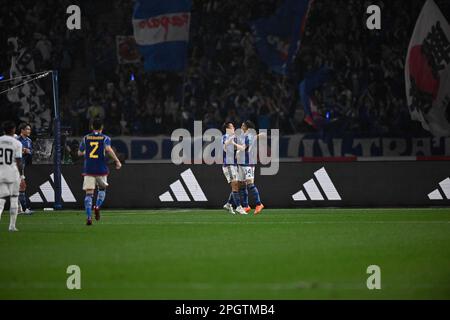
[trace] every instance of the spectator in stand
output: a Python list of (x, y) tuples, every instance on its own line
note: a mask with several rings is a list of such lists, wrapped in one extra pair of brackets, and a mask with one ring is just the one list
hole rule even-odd
[[(44, 0), (32, 3), (10, 1), (1, 8), (0, 25), (12, 36), (23, 36), (27, 46), (35, 49), (36, 61), (62, 70), (61, 78), (69, 79), (68, 73), (75, 72), (80, 60), (87, 68), (83, 79), (90, 85), (72, 95), (68, 102), (72, 109), (65, 113), (72, 118), (65, 120), (72, 125), (73, 135), (82, 135), (86, 130), (80, 117), (85, 116), (90, 120), (96, 117), (104, 118), (110, 134), (156, 135), (167, 134), (179, 127), (191, 129), (193, 120), (202, 121), (209, 129), (227, 120), (238, 121), (251, 119), (262, 128), (278, 127), (282, 134), (305, 132), (321, 132), (333, 136), (349, 130), (356, 135), (403, 134), (400, 128), (423, 131), (420, 127), (411, 125), (406, 106), (403, 81), (404, 57), (415, 20), (423, 4), (422, 0), (388, 2), (380, 0), (370, 2), (383, 8), (383, 24), (387, 27), (375, 32), (362, 27), (361, 14), (368, 7), (369, 1), (336, 0), (331, 7), (326, 0), (315, 0), (312, 6), (302, 41), (300, 52), (288, 77), (273, 74), (257, 55), (248, 21), (273, 14), (281, 1), (271, 0), (194, 0), (191, 18), (189, 60), (188, 68), (183, 75), (164, 72), (145, 73), (142, 64), (117, 64), (115, 52), (115, 36), (133, 33), (131, 19), (134, 0), (113, 0), (114, 23), (98, 17), (95, 13), (106, 9), (105, 2), (77, 0), (89, 8), (83, 19), (83, 31), (65, 32), (63, 22), (54, 23), (49, 17), (65, 10), (68, 1)], [(327, 65), (333, 72), (327, 83), (314, 92), (311, 98), (318, 102), (319, 111), (326, 121), (318, 130), (298, 120), (305, 114), (298, 97), (298, 85), (306, 71), (314, 70)], [(0, 53), (0, 68), (5, 71), (9, 66), (9, 59)], [(64, 88), (62, 95), (68, 97), (68, 88)]]
[(92, 105), (88, 107), (87, 111), (86, 118), (89, 122), (89, 126), (90, 128), (92, 124), (95, 119), (99, 119), (103, 122), (105, 118), (105, 111), (103, 107), (98, 99), (94, 99), (93, 98)]

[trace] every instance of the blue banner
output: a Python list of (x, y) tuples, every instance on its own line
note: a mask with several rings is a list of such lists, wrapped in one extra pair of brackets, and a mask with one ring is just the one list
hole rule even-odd
[(187, 57), (187, 48), (189, 39), (190, 13), (192, 5), (192, 0), (137, 0), (134, 10), (133, 19), (134, 36), (139, 49), (144, 59), (144, 67), (146, 71), (182, 71), (186, 67)]
[(293, 61), (300, 47), (300, 43), (307, 17), (309, 7), (313, 0), (285, 0), (284, 4), (278, 9), (275, 15), (267, 18), (263, 18), (250, 22), (255, 41), (257, 51), (262, 61), (266, 63), (274, 72), (285, 75), (288, 72), (289, 66)]

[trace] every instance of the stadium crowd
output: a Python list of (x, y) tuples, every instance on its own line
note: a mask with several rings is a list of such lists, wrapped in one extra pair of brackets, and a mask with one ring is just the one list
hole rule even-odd
[[(40, 1), (11, 1), (3, 3), (0, 7), (0, 42), (3, 48), (0, 52), (0, 76), (2, 81), (0, 85), (0, 103), (4, 106), (0, 110), (0, 119), (12, 119), (18, 121), (31, 123), (34, 129), (40, 133), (41, 129), (49, 130), (48, 122), (51, 121), (52, 99), (52, 85), (51, 78), (47, 77), (38, 81), (31, 81), (26, 85), (7, 92), (10, 88), (33, 78), (32, 76), (14, 81), (8, 81), (9, 77), (25, 76), (48, 70), (58, 70), (60, 77), (59, 88), (64, 98), (69, 89), (69, 75), (73, 68), (73, 62), (76, 57), (83, 57), (79, 53), (80, 48), (84, 47), (86, 35), (89, 31), (89, 27), (78, 32), (70, 32), (66, 26), (66, 8), (72, 4), (80, 4), (79, 0), (44, 0)], [(19, 98), (12, 101), (11, 96), (17, 92)], [(39, 89), (27, 87), (35, 84)], [(40, 119), (41, 116), (47, 118), (45, 122)], [(85, 26), (90, 25), (86, 19)], [(36, 99), (31, 95), (37, 95)]]
[[(26, 7), (14, 2), (1, 9), (5, 13), (10, 12), (9, 21), (1, 21), (0, 25), (6, 26), (10, 34), (14, 31), (41, 55), (41, 63), (47, 67), (63, 69), (63, 78), (67, 78), (74, 59), (80, 59), (90, 72), (86, 77), (86, 85), (77, 99), (67, 99), (68, 83), (62, 83), (62, 108), (64, 124), (72, 129), (72, 135), (81, 135), (86, 132), (88, 123), (95, 118), (105, 119), (107, 132), (112, 135), (147, 135), (170, 134), (173, 129), (180, 127), (190, 128), (195, 120), (202, 120), (205, 128), (220, 128), (221, 123), (230, 120), (238, 123), (246, 119), (252, 120), (260, 128), (279, 128), (282, 134), (317, 132), (330, 135), (350, 134), (364, 136), (424, 134), (419, 124), (411, 121), (405, 101), (403, 65), (409, 38), (423, 1), (374, 1), (336, 0), (331, 6), (327, 0), (316, 0), (312, 7), (299, 54), (289, 76), (281, 76), (272, 72), (260, 60), (255, 50), (248, 22), (259, 17), (272, 15), (282, 1), (266, 0), (193, 1), (190, 35), (189, 60), (186, 72), (181, 74), (163, 72), (145, 73), (141, 64), (119, 64), (116, 53), (116, 36), (133, 34), (131, 18), (134, 1), (129, 0), (114, 0), (111, 5), (117, 17), (113, 22), (96, 24), (93, 16), (87, 16), (82, 33), (56, 29), (66, 25), (44, 18), (52, 7), (61, 10), (69, 2), (45, 0)], [(332, 71), (327, 82), (312, 94), (323, 121), (320, 127), (309, 126), (304, 120), (305, 114), (297, 88), (305, 73), (322, 66), (328, 66)], [(365, 29), (367, 5), (375, 3), (381, 6), (383, 14), (383, 29), (376, 31)], [(8, 58), (0, 59), (2, 73), (7, 69)], [(37, 38), (32, 31), (51, 30)], [(20, 16), (27, 24), (11, 23)]]

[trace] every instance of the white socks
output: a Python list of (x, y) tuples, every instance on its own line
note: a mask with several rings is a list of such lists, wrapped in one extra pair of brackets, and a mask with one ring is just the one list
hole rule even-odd
[(9, 229), (16, 229), (16, 223), (18, 212), (18, 197), (11, 197), (10, 206), (10, 222)]
[(1, 216), (3, 212), (5, 203), (6, 203), (6, 200), (4, 199), (0, 199), (0, 219), (1, 221)]

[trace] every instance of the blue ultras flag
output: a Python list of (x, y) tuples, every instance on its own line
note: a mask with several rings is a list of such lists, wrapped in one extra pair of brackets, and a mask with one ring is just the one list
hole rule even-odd
[(256, 48), (261, 60), (267, 64), (274, 72), (285, 75), (288, 72), (289, 66), (293, 61), (300, 47), (301, 38), (303, 33), (306, 22), (309, 9), (314, 0), (286, 0), (272, 17), (263, 18), (250, 22), (250, 24), (255, 41)]
[(192, 5), (192, 0), (136, 0), (133, 16), (133, 22), (134, 36), (140, 52), (144, 59), (144, 67), (146, 71), (183, 71), (186, 65), (187, 53), (187, 48), (189, 39), (190, 13)]

